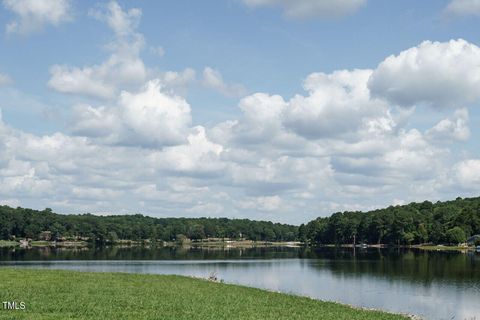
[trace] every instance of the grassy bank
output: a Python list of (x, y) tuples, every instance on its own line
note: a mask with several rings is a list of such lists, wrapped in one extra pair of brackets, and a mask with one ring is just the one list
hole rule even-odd
[(13, 241), (4, 240), (0, 240), (0, 247), (14, 247), (19, 245), (19, 242)]
[(169, 276), (111, 273), (88, 273), (64, 271), (0, 268), (0, 301), (23, 301), (26, 305), (26, 311), (3, 310), (0, 304), (0, 319), (153, 319), (292, 319), (370, 319), (387, 320), (406, 319), (402, 316), (373, 311), (357, 310), (341, 304), (326, 302), (239, 286), (218, 283), (178, 276)]
[(31, 247), (84, 247), (88, 246), (88, 243), (84, 241), (63, 241), (59, 242), (51, 241), (31, 241), (30, 244)]
[(435, 245), (423, 246), (419, 245), (417, 246), (413, 246), (410, 248), (422, 249), (420, 250), (439, 251), (475, 251), (476, 249), (475, 247), (469, 246), (471, 247), (457, 246), (449, 246), (439, 245)]

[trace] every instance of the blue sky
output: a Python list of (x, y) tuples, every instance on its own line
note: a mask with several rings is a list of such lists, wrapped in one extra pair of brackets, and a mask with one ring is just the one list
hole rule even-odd
[(480, 188), (479, 121), (480, 50), (477, 27), (480, 17), (480, 0), (415, 1), (341, 0), (118, 1), (110, 2), (63, 0), (3, 0), (0, 9), (0, 105), (2, 116), (0, 124), (0, 203), (38, 208), (50, 207), (61, 212), (127, 213), (138, 212), (156, 216), (217, 216), (242, 217), (299, 223), (340, 210), (361, 210), (425, 199), (436, 200), (477, 195)]

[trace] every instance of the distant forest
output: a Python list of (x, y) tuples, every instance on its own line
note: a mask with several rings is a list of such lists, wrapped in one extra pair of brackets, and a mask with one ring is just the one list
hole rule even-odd
[(60, 238), (68, 238), (72, 239), (85, 238), (98, 243), (114, 242), (120, 239), (125, 240), (143, 240), (147, 239), (154, 240), (173, 241), (185, 238), (196, 240), (208, 238), (227, 238), (238, 239), (243, 238), (251, 240), (272, 241), (292, 241), (297, 239), (298, 227), (284, 224), (244, 219), (210, 218), (154, 218), (138, 214), (132, 215), (98, 216), (90, 214), (72, 215), (65, 215), (53, 213), (49, 208), (42, 211), (22, 208), (13, 208), (6, 206), (0, 206), (0, 239), (25, 238), (38, 239), (43, 231), (50, 231), (53, 240)]
[(97, 216), (92, 214), (70, 215), (55, 214), (48, 208), (42, 211), (22, 208), (12, 208), (8, 206), (0, 206), (0, 239), (25, 238), (38, 239), (43, 231), (49, 231), (53, 239), (64, 238), (83, 238), (100, 243), (113, 242), (119, 239), (132, 240), (153, 239), (167, 241), (173, 241), (183, 238), (198, 240), (209, 238), (219, 238), (244, 239), (262, 241), (292, 241), (297, 240), (312, 244), (350, 244), (354, 243), (407, 245), (424, 243), (443, 244), (456, 244), (465, 242), (467, 238), (480, 233), (480, 197), (433, 203), (428, 201), (364, 212), (338, 212), (328, 217), (321, 217), (300, 226), (244, 219), (210, 218), (156, 218), (140, 215)]
[(387, 208), (365, 212), (339, 212), (325, 218), (318, 218), (299, 228), (299, 240), (317, 244), (346, 244), (357, 243), (405, 245), (426, 243), (441, 244), (455, 244), (464, 243), (469, 236), (480, 234), (480, 197), (475, 198), (461, 198), (451, 201), (433, 203), (428, 201), (399, 206), (391, 206)]

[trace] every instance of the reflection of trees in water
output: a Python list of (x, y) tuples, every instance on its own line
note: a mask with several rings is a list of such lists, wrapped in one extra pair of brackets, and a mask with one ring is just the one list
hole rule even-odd
[(441, 252), (399, 249), (378, 249), (358, 250), (339, 248), (318, 248), (304, 251), (300, 257), (304, 258), (319, 259), (322, 263), (312, 263), (312, 267), (330, 271), (335, 275), (342, 276), (359, 277), (363, 275), (373, 276), (390, 280), (400, 279), (429, 285), (433, 282), (458, 283), (470, 283), (478, 286), (480, 282), (480, 255), (472, 252), (465, 253), (457, 252)]
[(0, 248), (0, 261), (57, 260), (208, 260), (231, 259), (269, 259), (292, 258), (298, 258), (299, 254), (299, 248), (276, 247), (272, 248), (203, 248), (181, 247), (161, 247), (157, 248), (139, 247), (113, 247), (93, 247), (82, 250), (38, 247), (39, 248), (19, 249)]

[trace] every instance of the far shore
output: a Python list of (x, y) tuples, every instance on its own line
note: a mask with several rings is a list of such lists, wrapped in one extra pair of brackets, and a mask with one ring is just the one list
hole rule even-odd
[[(263, 241), (241, 240), (211, 241), (186, 241), (181, 243), (175, 242), (158, 241), (156, 244), (148, 240), (141, 241), (131, 240), (119, 240), (119, 241), (104, 244), (104, 245), (124, 247), (144, 246), (145, 247), (175, 247), (179, 246), (184, 247), (213, 247), (236, 248), (265, 247), (299, 247), (303, 245), (301, 242), (277, 242)], [(92, 246), (93, 243), (85, 241), (27, 241), (29, 242), (16, 241), (0, 240), (0, 247), (82, 247)]]
[(333, 247), (356, 248), (392, 248), (411, 249), (415, 249), (429, 251), (473, 251), (477, 250), (475, 246), (441, 245), (428, 244), (408, 245), (396, 245), (378, 244), (360, 245), (346, 244), (340, 245), (329, 244), (325, 245), (318, 245), (325, 247)]
[(410, 247), (422, 250), (439, 251), (478, 251), (475, 246), (455, 246), (435, 245), (416, 245)]
[[(148, 240), (138, 241), (140, 240), (121, 240), (111, 243), (102, 244), (102, 245), (120, 247), (182, 247), (187, 248), (191, 247), (196, 248), (239, 248), (284, 247), (300, 247), (308, 245), (298, 241), (280, 242), (263, 241), (243, 240), (234, 240), (214, 241), (206, 239), (202, 241), (186, 241), (181, 243), (172, 241), (168, 242), (164, 241), (157, 241), (155, 244)], [(474, 246), (432, 245), (434, 244), (406, 245), (366, 244), (362, 245), (344, 244), (340, 245), (330, 244), (320, 244), (316, 245), (309, 245), (309, 247), (329, 247), (358, 248), (395, 248), (414, 249), (430, 251), (462, 251), (462, 252), (479, 250)], [(94, 244), (86, 241), (32, 241), (24, 242), (20, 241), (0, 240), (0, 247), (23, 247), (27, 248), (34, 247), (48, 247), (71, 248), (84, 248), (94, 246)]]

